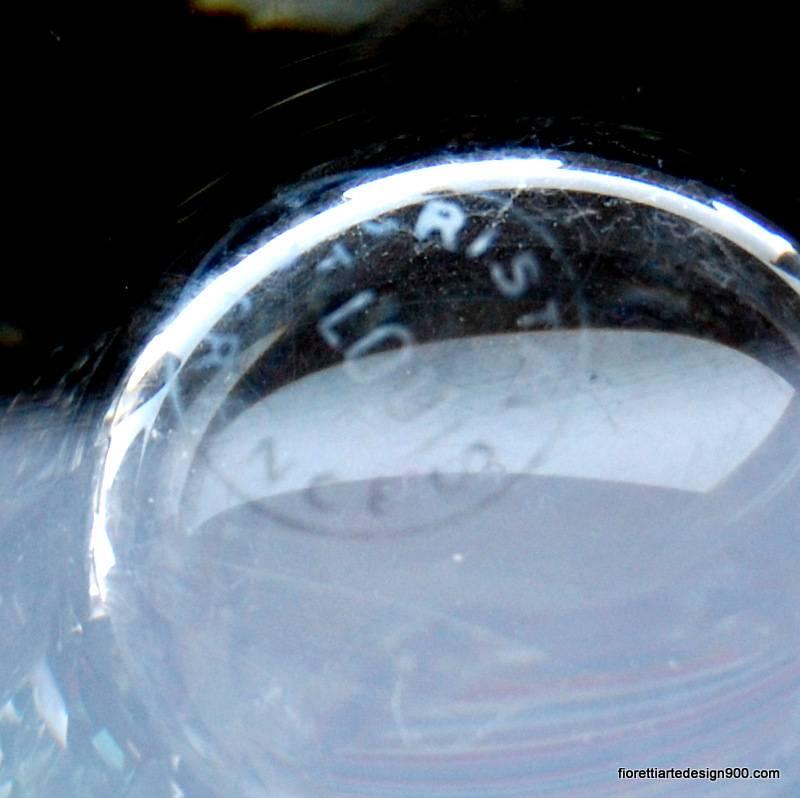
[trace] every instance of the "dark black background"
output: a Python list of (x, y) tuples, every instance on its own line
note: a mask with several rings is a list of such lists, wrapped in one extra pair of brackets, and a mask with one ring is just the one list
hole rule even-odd
[(391, 14), (366, 28), (345, 34), (248, 30), (240, 18), (196, 13), (179, 1), (53, 4), (43, 6), (31, 42), (13, 75), (11, 126), (16, 144), (7, 152), (10, 170), (23, 165), (23, 184), (7, 189), (22, 218), (9, 233), (22, 242), (22, 254), (7, 254), (0, 308), (0, 394), (8, 398), (45, 392), (84, 359), (99, 364), (89, 390), (100, 391), (115, 379), (132, 349), (206, 250), (235, 222), (271, 198), (276, 186), (290, 184), (309, 169), (319, 173), (402, 160), (446, 148), (467, 150), (486, 145), (558, 147), (638, 163), (709, 183), (797, 236), (800, 199), (795, 117), (797, 62), (788, 20), (750, 13), (741, 23), (724, 16), (709, 21), (672, 7), (652, 7), (646, 15), (609, 18), (606, 9), (518, 2), (436, 2)]

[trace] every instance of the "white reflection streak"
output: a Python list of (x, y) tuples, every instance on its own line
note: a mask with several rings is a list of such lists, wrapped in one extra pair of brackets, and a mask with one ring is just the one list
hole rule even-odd
[(30, 679), (34, 705), (39, 716), (42, 720), (51, 736), (63, 750), (67, 746), (68, 714), (63, 697), (56, 683), (47, 661), (43, 658), (38, 661), (31, 672)]
[(270, 241), (209, 284), (157, 335), (151, 340), (135, 363), (127, 384), (127, 389), (135, 389), (141, 380), (165, 354), (172, 354), (183, 360), (197, 347), (220, 317), (261, 281), (303, 253), (342, 231), (413, 203), (432, 193), (447, 191), (483, 191), (504, 188), (523, 188), (536, 186), (535, 180), (561, 168), (564, 163), (553, 159), (529, 158), (525, 159), (501, 159), (428, 167), (401, 173), (357, 186), (343, 193), (344, 202), (301, 222)]
[(344, 194), (346, 200), (386, 205), (388, 197), (401, 196), (405, 202), (416, 201), (434, 192), (485, 191), (504, 189), (559, 189), (610, 196), (665, 210), (728, 238), (760, 260), (772, 262), (795, 249), (787, 239), (765, 229), (761, 224), (728, 205), (716, 200), (708, 204), (663, 187), (634, 178), (577, 168), (564, 168), (563, 162), (554, 159), (506, 158), (425, 167), (371, 181), (347, 190)]
[(135, 389), (141, 380), (165, 354), (172, 354), (183, 360), (197, 347), (217, 320), (258, 283), (302, 253), (346, 229), (418, 201), (431, 194), (445, 192), (474, 192), (505, 189), (558, 189), (607, 195), (666, 210), (729, 238), (757, 258), (769, 263), (794, 250), (791, 243), (725, 204), (716, 201), (709, 205), (664, 188), (632, 178), (580, 169), (566, 168), (560, 160), (539, 158), (502, 158), (424, 167), (381, 178), (348, 189), (343, 195), (344, 202), (301, 222), (270, 241), (208, 285), (150, 342), (135, 363), (127, 384), (128, 389)]
[(745, 235), (756, 241), (760, 241), (765, 248), (772, 248), (773, 254), (772, 260), (776, 260), (785, 254), (791, 253), (795, 249), (786, 239), (765, 229), (760, 223), (748, 217), (736, 209), (722, 202), (715, 200), (710, 203), (721, 218), (730, 223), (741, 235)]

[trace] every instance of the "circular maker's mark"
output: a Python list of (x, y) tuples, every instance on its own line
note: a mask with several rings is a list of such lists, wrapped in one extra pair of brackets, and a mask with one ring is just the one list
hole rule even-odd
[(485, 796), (537, 790), (590, 796), (614, 787), (619, 762), (653, 761), (667, 749), (681, 762), (713, 761), (722, 744), (736, 761), (798, 768), (800, 702), (797, 517), (799, 261), (793, 242), (712, 192), (598, 160), (516, 153), (489, 153), (364, 175), (258, 237), (259, 244), (213, 273), (166, 321), (134, 361), (109, 414), (92, 534), (94, 590), (112, 625), (143, 699), (185, 761), (219, 794), (388, 795), (413, 789), (428, 795), (452, 795), (452, 783)]

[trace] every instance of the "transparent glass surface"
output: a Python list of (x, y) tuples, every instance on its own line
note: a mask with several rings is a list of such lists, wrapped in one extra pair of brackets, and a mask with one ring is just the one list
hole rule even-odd
[[(90, 540), (92, 624), (113, 642), (125, 698), (113, 731), (91, 743), (112, 772), (135, 759), (137, 786), (126, 775), (124, 795), (157, 795), (156, 781), (179, 794), (252, 798), (673, 795), (675, 781), (620, 781), (619, 767), (781, 768), (781, 779), (758, 782), (758, 796), (780, 796), (800, 781), (800, 548), (798, 544), (800, 283), (796, 248), (778, 230), (702, 187), (597, 159), (511, 151), (432, 161), (300, 187), (249, 237), (223, 242), (132, 364), (106, 416), (99, 444)], [(698, 780), (678, 785), (686, 795), (755, 795), (753, 780)], [(40, 669), (33, 682), (46, 705), (48, 674)], [(57, 707), (40, 711), (61, 738)]]

